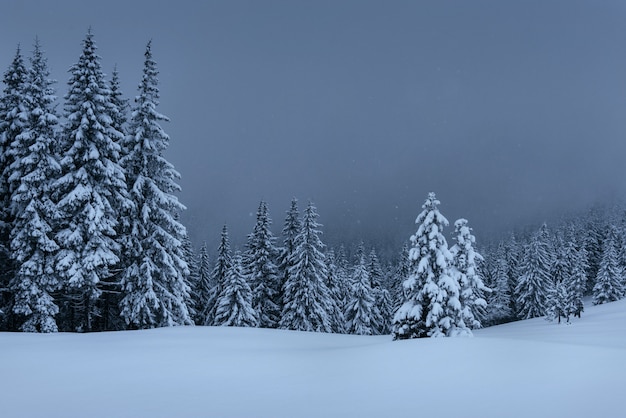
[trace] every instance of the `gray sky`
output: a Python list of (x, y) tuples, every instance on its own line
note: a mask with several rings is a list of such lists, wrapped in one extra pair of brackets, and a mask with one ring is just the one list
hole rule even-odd
[(407, 238), (416, 230), (413, 223), (428, 192), (435, 191), (450, 222), (465, 216), (479, 237), (567, 211), (585, 208), (599, 200), (624, 195), (626, 142), (626, 7), (625, 1), (528, 0), (524, 1), (323, 1), (165, 1), (5, 0), (0, 18), (0, 68), (4, 73), (19, 42), (28, 54), (37, 34), (47, 53), (60, 98), (65, 94), (69, 66), (77, 61), (86, 29), (92, 27), (106, 73), (117, 63), (126, 96), (134, 97), (141, 72), (146, 41), (153, 38), (153, 52), (160, 69), (161, 111), (172, 119), (164, 127), (172, 138), (167, 156), (182, 174), (180, 200), (189, 207), (183, 218), (194, 240), (216, 242), (222, 223), (230, 224), (233, 241), (241, 243), (252, 227), (259, 199), (267, 199), (277, 234), (292, 196), (299, 197), (301, 209), (309, 198), (316, 202), (328, 240), (377, 239), (394, 243)]

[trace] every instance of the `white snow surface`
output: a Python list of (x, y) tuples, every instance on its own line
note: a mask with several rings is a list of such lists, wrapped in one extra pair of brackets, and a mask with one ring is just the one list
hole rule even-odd
[(207, 327), (179, 327), (150, 330), (85, 334), (48, 334), (0, 333), (0, 415), (7, 418), (30, 417), (431, 417), (626, 417), (626, 300), (603, 305), (587, 307), (581, 319), (575, 319), (571, 325), (550, 323), (540, 318), (474, 331), (474, 338), (448, 338), (393, 341), (387, 336), (354, 336), (247, 328)]

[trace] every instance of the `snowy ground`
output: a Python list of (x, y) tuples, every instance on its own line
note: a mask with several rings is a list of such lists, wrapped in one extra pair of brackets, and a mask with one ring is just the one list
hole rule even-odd
[(557, 325), (538, 319), (480, 330), (470, 339), (432, 339), (392, 342), (389, 337), (366, 337), (305, 333), (273, 330), (195, 327), (81, 335), (75, 334), (38, 335), (0, 333), (0, 416), (8, 417), (353, 417), (626, 417), (626, 304), (625, 300), (602, 306), (588, 307), (582, 318), (569, 325)]

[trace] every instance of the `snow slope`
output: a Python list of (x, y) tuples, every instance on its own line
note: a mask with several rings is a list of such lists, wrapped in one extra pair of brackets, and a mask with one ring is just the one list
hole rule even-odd
[(569, 325), (558, 325), (536, 319), (480, 330), (473, 338), (391, 341), (389, 337), (372, 337), (320, 334), (272, 330), (205, 327), (191, 327), (107, 333), (38, 335), (0, 333), (0, 416), (7, 417), (430, 417), (626, 417), (626, 300), (601, 306), (588, 307), (582, 318)]

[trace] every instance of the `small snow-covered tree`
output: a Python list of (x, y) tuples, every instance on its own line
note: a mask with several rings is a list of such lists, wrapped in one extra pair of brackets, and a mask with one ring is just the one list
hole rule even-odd
[(231, 267), (227, 272), (224, 286), (216, 301), (216, 315), (213, 324), (219, 326), (256, 327), (258, 324), (258, 314), (252, 305), (252, 292), (250, 287), (247, 282), (242, 269), (242, 258), (240, 253), (236, 251)]
[(550, 270), (553, 263), (553, 250), (550, 244), (550, 236), (545, 222), (538, 232), (533, 235), (524, 252), (524, 254), (519, 266), (520, 277), (515, 290), (517, 305), (520, 310), (518, 314), (519, 318), (524, 319), (528, 319), (545, 315), (547, 311), (548, 298), (553, 286)]
[(248, 237), (247, 250), (243, 258), (243, 270), (252, 288), (253, 294), (252, 304), (259, 317), (259, 326), (265, 328), (277, 328), (280, 320), (281, 310), (280, 305), (281, 285), (276, 264), (276, 258), (279, 252), (275, 246), (275, 238), (270, 230), (271, 222), (268, 212), (267, 204), (261, 200), (257, 213), (257, 217), (253, 232)]
[(547, 319), (560, 323), (563, 317), (569, 324), (569, 313), (571, 310), (568, 306), (570, 288), (569, 288), (571, 269), (570, 260), (565, 246), (561, 237), (557, 237), (555, 245), (555, 255), (553, 259), (553, 263), (551, 269), (551, 277), (553, 284), (551, 291), (548, 295), (547, 304)]
[(411, 264), (409, 277), (404, 281), (405, 302), (394, 315), (393, 326), (394, 339), (471, 335), (471, 331), (461, 322), (456, 322), (461, 316), (461, 305), (459, 299), (460, 287), (451, 270), (452, 257), (442, 230), (449, 223), (437, 208), (440, 203), (432, 191), (422, 206), (423, 210), (415, 221), (418, 226), (417, 232), (411, 237), (412, 247), (409, 253)]
[(485, 293), (489, 293), (492, 290), (485, 286), (477, 266), (477, 263), (483, 260), (482, 256), (474, 250), (475, 238), (470, 227), (469, 228), (467, 219), (460, 219), (455, 222), (454, 240), (457, 242), (451, 249), (453, 272), (458, 275), (457, 279), (460, 285), (461, 319), (467, 327), (474, 329), (482, 327), (481, 318), (484, 318), (487, 305), (485, 298)]
[(213, 269), (210, 274), (209, 280), (210, 286), (210, 292), (203, 308), (199, 310), (202, 314), (204, 320), (203, 325), (213, 325), (216, 314), (218, 298), (225, 286), (228, 273), (231, 270), (233, 263), (229, 238), (227, 226), (225, 224), (222, 229), (220, 243), (217, 252), (217, 258)]
[(511, 307), (511, 291), (509, 283), (509, 277), (508, 273), (509, 269), (506, 256), (506, 249), (503, 243), (500, 243), (495, 253), (495, 257), (492, 275), (493, 281), (493, 291), (488, 295), (489, 301), (487, 308), (487, 316), (489, 324), (497, 324), (511, 321), (514, 316)]
[(177, 220), (179, 213), (185, 209), (174, 194), (181, 189), (176, 180), (181, 176), (163, 156), (169, 142), (169, 137), (158, 123), (169, 119), (156, 111), (159, 102), (158, 73), (149, 42), (146, 48), (143, 75), (129, 125), (129, 134), (123, 142), (129, 153), (121, 160), (127, 174), (128, 188), (132, 203), (128, 250), (128, 264), (122, 277), (123, 298), (120, 303), (122, 314), (128, 326), (141, 328), (192, 324), (187, 304), (190, 290), (185, 278), (189, 273), (184, 251), (184, 244), (187, 234), (186, 228)]
[(321, 234), (320, 225), (316, 220), (318, 216), (315, 207), (310, 201), (303, 215), (301, 230), (295, 238), (294, 251), (289, 262), (288, 276), (283, 288), (284, 304), (279, 328), (285, 329), (320, 332), (332, 332), (332, 326), (330, 317), (331, 307), (329, 301), (330, 295), (324, 281), (327, 274), (322, 251), (324, 245), (319, 236)]
[(391, 321), (390, 315), (385, 315), (384, 310), (388, 310), (388, 307), (382, 305), (387, 301), (383, 301), (383, 297), (388, 297), (388, 295), (382, 296), (385, 290), (383, 284), (385, 281), (384, 273), (381, 266), (375, 249), (373, 247), (367, 259), (367, 267), (370, 283), (372, 290), (372, 295), (374, 298), (374, 304), (372, 308), (372, 313), (371, 320), (375, 335), (376, 334), (388, 334), (390, 329)]
[(350, 284), (350, 291), (345, 309), (346, 331), (351, 334), (364, 335), (374, 335), (377, 331), (372, 323), (373, 309), (376, 302), (371, 285), (371, 282), (366, 264), (364, 255), (361, 254), (357, 263), (355, 266)]
[(569, 301), (567, 303), (569, 314), (580, 318), (581, 314), (584, 310), (584, 304), (583, 299), (587, 285), (587, 279), (586, 272), (588, 271), (586, 250), (584, 246), (577, 246), (571, 237), (567, 244), (567, 255), (569, 259), (570, 269), (569, 281), (567, 284)]
[(52, 86), (54, 81), (49, 79), (49, 70), (38, 40), (36, 40), (32, 57), (30, 61), (31, 66), (23, 89), (23, 112), (21, 132), (16, 136), (10, 149), (11, 159), (9, 182), (13, 184), (11, 212), (13, 223), (11, 234), (11, 252), (16, 268), (15, 276), (11, 282), (11, 290), (14, 296), (13, 312), (22, 316), (25, 320), (21, 326), (22, 330), (28, 332), (57, 332), (58, 328), (55, 318), (59, 311), (52, 295), (58, 288), (59, 281), (54, 269), (54, 259), (58, 246), (54, 239), (53, 227), (57, 216), (56, 207), (51, 198), (50, 187), (51, 181), (58, 176), (60, 169), (54, 150), (56, 139), (55, 130), (58, 120), (53, 105), (56, 98)]
[(78, 62), (72, 66), (65, 106), (66, 121), (60, 141), (61, 175), (53, 184), (52, 192), (57, 201), (60, 218), (55, 239), (60, 247), (56, 264), (57, 270), (64, 282), (66, 328), (87, 331), (97, 329), (94, 321), (100, 314), (97, 304), (102, 292), (100, 283), (111, 279), (120, 260), (120, 245), (117, 232), (120, 213), (132, 206), (127, 193), (124, 172), (119, 163), (121, 133), (112, 127), (112, 106), (110, 100), (110, 91), (102, 73), (93, 36), (90, 30), (83, 42), (83, 49)]
[(623, 271), (621, 269), (616, 245), (618, 241), (617, 232), (615, 227), (610, 227), (607, 235), (603, 242), (602, 255), (597, 275), (593, 289), (593, 304), (596, 305), (618, 300), (624, 297)]

